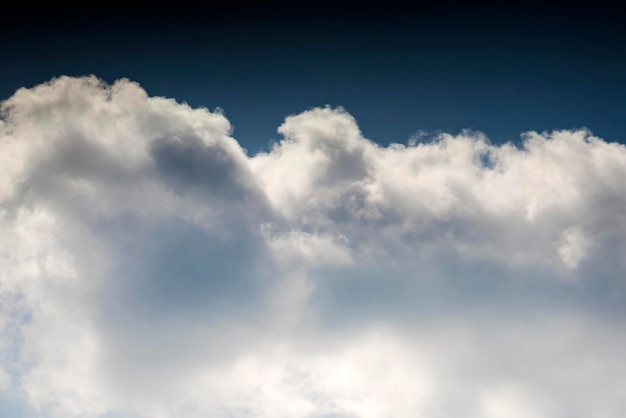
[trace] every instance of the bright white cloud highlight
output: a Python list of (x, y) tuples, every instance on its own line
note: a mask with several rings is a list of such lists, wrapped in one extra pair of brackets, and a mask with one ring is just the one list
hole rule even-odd
[(288, 117), (278, 130), (284, 138), (268, 152), (250, 156), (237, 144), (225, 115), (146, 94), (136, 83), (123, 79), (109, 87), (94, 77), (63, 77), (30, 89), (21, 89), (3, 103), (0, 130), (0, 351), (0, 388), (47, 417), (416, 417), (582, 417), (589, 416), (622, 417), (626, 412), (626, 373), (621, 356), (626, 346), (624, 326), (626, 214), (626, 148), (582, 130), (524, 134), (522, 143), (495, 145), (480, 133), (443, 134), (430, 140), (383, 147), (363, 137), (354, 118), (341, 108), (316, 108)]

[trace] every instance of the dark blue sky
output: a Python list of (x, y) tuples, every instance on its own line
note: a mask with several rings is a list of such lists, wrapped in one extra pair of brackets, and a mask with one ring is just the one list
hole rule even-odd
[(164, 95), (195, 106), (222, 107), (235, 128), (234, 135), (251, 153), (267, 147), (284, 117), (314, 106), (342, 105), (355, 117), (366, 136), (380, 143), (404, 142), (418, 130), (457, 132), (465, 127), (485, 132), (493, 142), (517, 140), (522, 131), (586, 127), (609, 141), (626, 142), (626, 87), (622, 79), (626, 71), (626, 30), (613, 10), (521, 7), (506, 10), (489, 7), (442, 4), (438, 6), (404, 8), (388, 3), (351, 9), (334, 2), (319, 2), (302, 7), (279, 5), (247, 7), (219, 6), (212, 10), (159, 9), (137, 13), (103, 10), (90, 16), (72, 17), (61, 12), (13, 15), (1, 30), (4, 44), (0, 68), (0, 97), (7, 98), (20, 86), (29, 87), (56, 76), (94, 74), (109, 82), (124, 76), (138, 82), (152, 95)]

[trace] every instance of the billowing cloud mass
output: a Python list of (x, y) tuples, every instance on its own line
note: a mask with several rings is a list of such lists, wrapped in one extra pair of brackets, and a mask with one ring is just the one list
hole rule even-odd
[(354, 118), (342, 108), (316, 108), (286, 118), (278, 130), (282, 138), (270, 151), (249, 155), (233, 137), (225, 115), (149, 95), (136, 83), (123, 79), (110, 86), (93, 77), (62, 77), (30, 89), (21, 89), (3, 103), (0, 125), (0, 385), (4, 398), (27, 405), (34, 415), (46, 417), (536, 417), (626, 417), (626, 281), (626, 147), (581, 130), (524, 133), (519, 144), (492, 144), (482, 133), (443, 134), (384, 147), (363, 137)]

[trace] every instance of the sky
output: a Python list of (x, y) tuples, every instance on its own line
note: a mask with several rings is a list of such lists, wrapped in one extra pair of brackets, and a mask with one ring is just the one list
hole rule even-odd
[(485, 132), (494, 142), (518, 141), (521, 132), (587, 127), (600, 136), (618, 140), (626, 135), (623, 119), (625, 88), (622, 79), (626, 66), (622, 53), (626, 39), (618, 13), (610, 8), (532, 6), (460, 6), (445, 2), (418, 8), (389, 3), (387, 7), (363, 5), (351, 8), (336, 2), (320, 2), (306, 6), (279, 4), (242, 7), (224, 5), (196, 11), (168, 6), (139, 13), (107, 8), (83, 19), (66, 17), (62, 11), (30, 12), (12, 17), (3, 28), (3, 63), (0, 73), (0, 97), (7, 99), (18, 87), (31, 87), (59, 75), (83, 76), (93, 74), (109, 83), (124, 77), (140, 83), (151, 95), (171, 97), (195, 107), (222, 108), (232, 123), (239, 141), (253, 154), (279, 138), (275, 130), (285, 117), (319, 105), (344, 106), (358, 121), (365, 135), (378, 143), (404, 142), (419, 131), (456, 133), (467, 128)]
[(171, 7), (138, 13), (107, 8), (96, 15), (71, 17), (60, 11), (12, 13), (0, 30), (4, 42), (0, 72), (0, 415), (20, 418), (321, 417), (620, 418), (626, 414), (626, 261), (626, 206), (625, 29), (610, 9), (431, 5), (423, 8), (384, 5), (349, 8), (328, 1), (300, 7), (276, 3), (248, 7), (226, 6), (193, 10)]

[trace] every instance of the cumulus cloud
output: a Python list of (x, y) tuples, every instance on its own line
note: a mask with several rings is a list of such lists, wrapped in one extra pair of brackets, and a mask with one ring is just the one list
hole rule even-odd
[(383, 147), (363, 137), (355, 119), (342, 108), (316, 108), (286, 118), (277, 131), (284, 137), (268, 152), (249, 155), (240, 147), (224, 114), (149, 95), (136, 83), (122, 79), (110, 86), (94, 77), (61, 77), (30, 89), (20, 89), (0, 106), (0, 332), (0, 390), (45, 417), (381, 417), (448, 416), (622, 417), (626, 412), (626, 376), (621, 355), (626, 345), (623, 322), (626, 227), (626, 147), (581, 130), (524, 133), (519, 144), (496, 144), (477, 131), (449, 134)]

